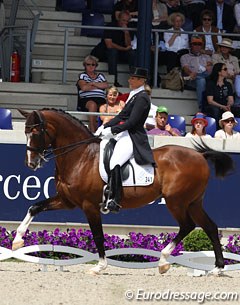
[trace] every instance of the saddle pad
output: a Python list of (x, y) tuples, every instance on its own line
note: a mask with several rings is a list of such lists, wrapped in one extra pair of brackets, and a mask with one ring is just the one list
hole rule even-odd
[[(152, 184), (154, 180), (154, 169), (152, 165), (150, 164), (141, 166), (136, 163), (134, 158), (132, 157), (130, 161), (134, 169), (135, 175), (135, 179), (136, 183), (134, 185), (134, 180), (133, 171), (131, 167), (130, 166), (129, 173), (129, 177), (124, 181), (122, 183), (123, 186), (146, 186)], [(100, 144), (100, 152), (99, 165), (99, 169), (100, 175), (104, 182), (108, 183), (108, 176), (105, 170), (103, 162), (103, 158), (104, 148), (108, 141), (108, 139), (103, 139)]]

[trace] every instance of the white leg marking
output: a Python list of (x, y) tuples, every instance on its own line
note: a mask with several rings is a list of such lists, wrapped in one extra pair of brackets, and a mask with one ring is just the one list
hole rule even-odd
[(92, 275), (97, 275), (101, 273), (101, 271), (105, 270), (107, 267), (107, 260), (105, 256), (104, 258), (100, 258), (98, 264), (94, 267), (90, 269), (88, 273)]
[(24, 242), (22, 238), (26, 232), (31, 222), (34, 217), (30, 215), (30, 214), (29, 210), (28, 212), (24, 219), (17, 229), (17, 233), (15, 237), (12, 245), (12, 249), (15, 250), (23, 246), (24, 244)]
[(176, 245), (174, 242), (171, 242), (162, 250), (161, 255), (158, 266), (159, 267), (159, 271), (161, 274), (167, 272), (170, 268), (170, 264), (167, 260), (167, 259), (171, 253), (174, 249)]

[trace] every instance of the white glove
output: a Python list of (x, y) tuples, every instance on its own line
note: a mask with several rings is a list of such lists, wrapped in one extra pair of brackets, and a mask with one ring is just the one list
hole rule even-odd
[(106, 127), (108, 128), (103, 129), (101, 135), (104, 137), (110, 138), (114, 136), (113, 135), (111, 131), (111, 127)]
[(104, 128), (104, 125), (101, 125), (96, 131), (94, 134), (96, 136), (100, 136)]

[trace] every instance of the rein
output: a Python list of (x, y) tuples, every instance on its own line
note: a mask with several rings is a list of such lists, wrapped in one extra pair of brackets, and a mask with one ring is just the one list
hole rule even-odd
[[(46, 150), (43, 151), (42, 158), (47, 162), (50, 160), (58, 157), (68, 153), (72, 151), (78, 147), (80, 145), (84, 144), (88, 144), (95, 141), (98, 142), (100, 142), (101, 139), (97, 137), (93, 137), (95, 138), (91, 138), (74, 143), (72, 143), (68, 145), (60, 147), (53, 149), (52, 148), (50, 152), (49, 150), (50, 148)], [(53, 153), (63, 149), (69, 149), (65, 151), (57, 154), (52, 155), (54, 156), (49, 157), (47, 157), (53, 154)]]

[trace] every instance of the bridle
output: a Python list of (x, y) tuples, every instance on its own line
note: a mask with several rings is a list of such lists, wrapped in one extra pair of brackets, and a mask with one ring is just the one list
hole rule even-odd
[[(35, 133), (31, 136), (35, 136), (39, 137), (39, 143), (40, 143), (39, 147), (33, 147), (28, 145), (26, 146), (27, 150), (32, 151), (38, 153), (40, 159), (46, 162), (47, 162), (52, 159), (68, 153), (72, 151), (78, 147), (79, 145), (92, 143), (93, 142), (99, 142), (102, 140), (101, 139), (97, 137), (93, 137), (88, 139), (86, 139), (73, 143), (60, 147), (53, 149), (50, 144), (48, 148), (46, 150), (45, 145), (46, 147), (45, 135), (47, 135), (50, 139), (51, 144), (54, 139), (49, 133), (46, 127), (46, 121), (44, 117), (41, 113), (41, 112), (35, 110), (34, 112), (36, 113), (38, 117), (40, 122), (35, 124), (27, 125), (25, 125), (25, 128), (30, 130), (31, 133), (33, 129), (34, 129), (39, 127), (39, 131), (37, 134)], [(65, 151), (60, 152), (56, 154), (57, 151), (60, 151), (63, 150)]]

